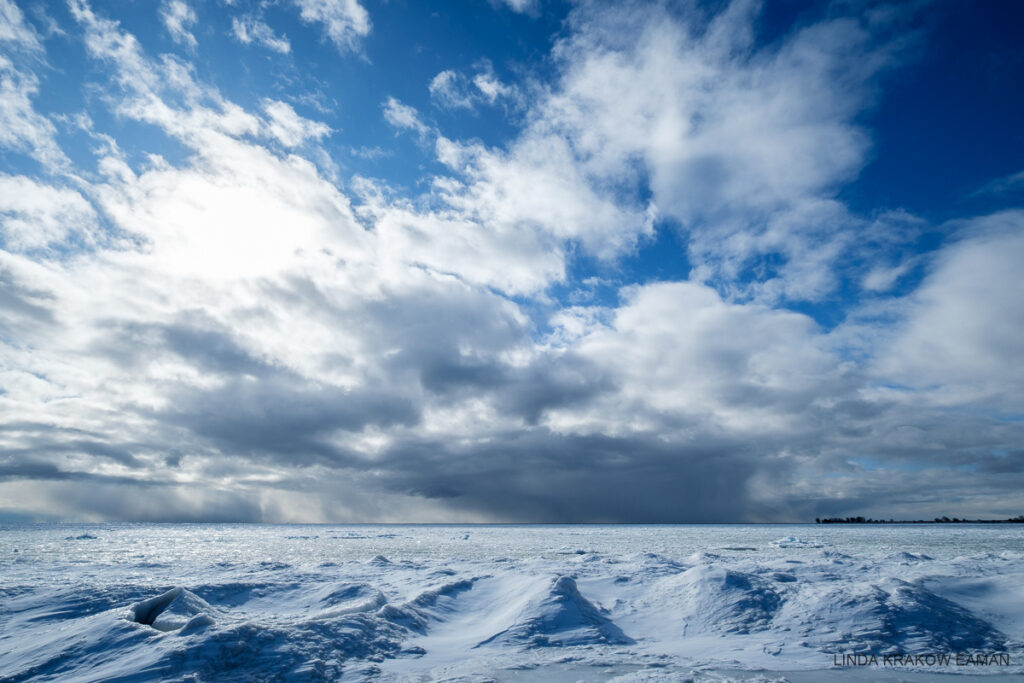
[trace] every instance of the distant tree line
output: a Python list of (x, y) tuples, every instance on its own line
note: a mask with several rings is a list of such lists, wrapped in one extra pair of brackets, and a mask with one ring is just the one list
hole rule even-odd
[(1007, 523), (1024, 523), (1024, 514), (1013, 518), (993, 520), (982, 519), (950, 518), (946, 516), (938, 517), (931, 520), (913, 520), (875, 519), (861, 516), (851, 517), (841, 517), (815, 518), (815, 522), (819, 524), (923, 524), (976, 523), (990, 524)]

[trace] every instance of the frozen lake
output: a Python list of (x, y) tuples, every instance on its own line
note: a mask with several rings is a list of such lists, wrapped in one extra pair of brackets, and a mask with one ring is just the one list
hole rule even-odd
[(1024, 672), (1024, 525), (425, 526), (96, 524), (98, 525), (0, 525), (0, 680), (386, 680), (568, 680), (664, 681), (685, 680), (923, 680), (951, 673), (1017, 681)]

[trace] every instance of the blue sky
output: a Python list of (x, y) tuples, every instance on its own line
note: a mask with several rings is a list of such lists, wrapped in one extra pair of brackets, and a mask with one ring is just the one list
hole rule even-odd
[(904, 517), (1017, 515), (1024, 503), (1024, 375), (1019, 368), (1024, 328), (1024, 136), (1019, 121), (1024, 60), (1013, 31), (1023, 17), (1014, 3), (584, 3), (518, 0), (441, 3), (360, 0), (0, 2), (0, 518), (15, 520), (445, 521), (791, 521), (846, 514)]

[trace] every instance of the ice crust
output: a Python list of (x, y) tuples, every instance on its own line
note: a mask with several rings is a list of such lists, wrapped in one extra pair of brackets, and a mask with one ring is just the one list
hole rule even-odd
[[(416, 554), (425, 542), (469, 544), (501, 531), (474, 528), (471, 533), (441, 528), (407, 535), (360, 533), (368, 545), (365, 554), (338, 549), (332, 557), (266, 556), (258, 543), (229, 558), (197, 542), (189, 560), (136, 554), (133, 562), (43, 562), (24, 559), (32, 544), (21, 537), (7, 549), (0, 577), (0, 681), (440, 680), (820, 680), (845, 671), (833, 668), (834, 654), (1007, 653), (1013, 665), (975, 673), (1024, 674), (1024, 553), (1019, 548), (970, 554), (918, 546), (906, 551), (881, 546), (869, 551), (794, 537), (742, 539), (696, 551), (616, 552), (593, 543), (553, 543), (537, 554), (462, 557)], [(358, 542), (354, 532), (288, 533), (280, 538), (306, 547)], [(965, 671), (903, 667), (891, 673), (926, 678)], [(97, 544), (112, 543), (98, 534)]]

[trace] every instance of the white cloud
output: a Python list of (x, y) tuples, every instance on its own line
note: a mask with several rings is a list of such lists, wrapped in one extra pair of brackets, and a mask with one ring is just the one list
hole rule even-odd
[(295, 147), (303, 144), (308, 140), (317, 140), (329, 134), (331, 130), (326, 124), (301, 117), (289, 104), (274, 100), (265, 100), (263, 104), (264, 110), (269, 118), (268, 127), (270, 134), (286, 147)]
[(97, 218), (91, 205), (77, 191), (45, 185), (26, 177), (0, 174), (0, 232), (4, 248), (10, 251), (19, 251), (44, 248), (64, 242), (72, 232), (79, 236), (86, 244), (93, 241), (93, 232), (97, 224)]
[(32, 105), (32, 99), (39, 91), (39, 80), (34, 74), (19, 70), (9, 59), (0, 54), (0, 146), (30, 155), (51, 172), (67, 167), (68, 159), (56, 142), (56, 129), (51, 121), (37, 112)]
[(908, 273), (916, 262), (910, 258), (894, 266), (878, 266), (873, 268), (862, 278), (861, 287), (865, 290), (873, 292), (885, 292), (890, 290), (894, 287), (898, 280)]
[(0, 41), (15, 49), (23, 50), (34, 53), (42, 52), (42, 45), (34, 29), (24, 21), (24, 16), (18, 6), (10, 0), (0, 0)]
[(552, 281), (564, 278), (564, 254), (559, 244), (541, 232), (527, 226), (518, 228), (508, 223), (485, 225), (476, 216), (466, 216), (460, 209), (417, 210), (413, 206), (391, 201), (364, 182), (360, 188), (364, 193), (361, 214), (372, 220), (380, 240), (379, 258), (385, 263), (421, 265), (439, 274), (449, 274), (475, 286), (493, 287), (505, 292), (518, 293), (534, 293), (546, 287)]
[[(535, 94), (520, 136), (501, 151), (439, 138), (437, 155), (456, 177), (437, 182), (428, 204), (438, 199), (491, 230), (502, 224), (528, 226), (558, 240), (572, 240), (605, 260), (627, 253), (649, 232), (653, 215), (677, 220), (687, 237), (691, 275), (738, 301), (820, 300), (836, 289), (838, 259), (858, 245), (854, 235), (871, 227), (832, 197), (835, 188), (860, 169), (869, 141), (852, 120), (868, 98), (870, 79), (888, 59), (885, 48), (874, 48), (867, 28), (850, 19), (829, 20), (797, 31), (776, 47), (753, 50), (751, 27), (757, 16), (753, 3), (736, 2), (705, 27), (687, 25), (659, 8), (643, 13), (590, 5), (574, 9), (570, 22), (575, 30), (554, 48), (562, 73), (554, 85)], [(497, 80), (489, 63), (480, 63), (473, 81), (452, 70), (441, 71), (430, 84), (431, 97), (440, 107), (465, 108), (515, 94)], [(391, 124), (427, 133), (415, 112), (394, 103), (387, 111)], [(654, 195), (646, 206), (636, 199), (647, 184)]]
[(612, 369), (619, 381), (619, 392), (606, 398), (607, 405), (582, 415), (556, 415), (553, 420), (567, 424), (586, 419), (586, 429), (629, 431), (645, 428), (669, 434), (674, 423), (679, 428), (723, 429), (733, 434), (754, 433), (793, 433), (808, 428), (804, 422), (813, 403), (824, 395), (838, 396), (845, 392), (842, 367), (826, 349), (815, 322), (803, 315), (756, 306), (728, 304), (712, 289), (689, 281), (638, 286), (627, 291), (626, 300), (608, 324), (593, 322), (584, 334), (575, 333), (571, 348), (600, 367)]
[[(555, 48), (565, 71), (560, 85), (534, 109), (535, 125), (570, 139), (588, 173), (607, 179), (628, 177), (639, 160), (646, 171), (660, 213), (680, 221), (689, 239), (689, 257), (701, 279), (729, 281), (765, 255), (780, 254), (783, 270), (761, 278), (799, 279), (805, 284), (777, 283), (790, 297), (816, 299), (831, 290), (833, 256), (842, 249), (843, 234), (858, 227), (832, 199), (836, 186), (856, 174), (870, 142), (853, 118), (868, 99), (870, 79), (886, 61), (887, 51), (874, 47), (867, 28), (848, 18), (830, 20), (798, 30), (774, 47), (754, 49), (751, 29), (757, 5), (737, 1), (703, 28), (680, 23), (661, 10), (635, 14), (626, 8), (582, 7), (572, 17), (577, 30)], [(789, 271), (811, 253), (832, 254), (818, 260), (818, 275)]]
[(35, 30), (28, 24), (19, 8), (9, 0), (0, 0), (0, 44), (5, 48), (0, 55), (0, 146), (31, 156), (52, 173), (66, 168), (69, 161), (56, 142), (56, 129), (50, 120), (36, 111), (31, 101), (39, 91), (40, 80), (32, 71), (33, 66), (40, 64), (43, 46)]
[(357, 0), (291, 0), (299, 8), (302, 20), (308, 23), (321, 23), (330, 39), (340, 50), (357, 50), (359, 40), (370, 33), (371, 24), (368, 13)]
[[(564, 278), (568, 242), (578, 243), (591, 254), (607, 259), (631, 248), (652, 229), (653, 207), (637, 211), (625, 210), (588, 183), (565, 140), (553, 137), (533, 138), (525, 135), (506, 153), (476, 144), (462, 144), (440, 136), (435, 141), (436, 158), (451, 169), (453, 176), (434, 178), (430, 192), (415, 202), (395, 202), (371, 184), (363, 183), (363, 213), (374, 221), (378, 234), (387, 236), (385, 242), (405, 259), (474, 283), (517, 294), (535, 293)], [(417, 111), (391, 98), (384, 105), (385, 118), (396, 128), (416, 131), (422, 138), (432, 131), (420, 121)]]
[(493, 5), (500, 5), (502, 4), (517, 13), (531, 13), (537, 10), (540, 0), (488, 0)]
[(286, 37), (277, 35), (270, 26), (255, 16), (248, 15), (241, 18), (236, 17), (232, 19), (232, 33), (242, 43), (248, 45), (254, 42), (280, 54), (288, 54), (291, 50), (291, 46)]
[(986, 184), (974, 193), (970, 196), (988, 195), (998, 196), (1018, 191), (1024, 188), (1024, 171), (1020, 171), (996, 179)]
[(393, 97), (389, 97), (383, 104), (383, 114), (386, 121), (394, 127), (400, 130), (412, 130), (423, 136), (430, 132), (430, 128), (422, 122), (416, 109), (402, 103)]
[(429, 91), (432, 98), (441, 106), (447, 108), (460, 108), (471, 109), (474, 105), (473, 100), (465, 91), (464, 78), (452, 70), (443, 70), (432, 79), (429, 85)]
[(1024, 289), (1019, 272), (1024, 259), (1024, 212), (1010, 211), (967, 222), (961, 229), (962, 239), (943, 249), (925, 281), (905, 302), (902, 313), (905, 318), (890, 342), (882, 344), (875, 370), (883, 380), (915, 389), (906, 399), (956, 405), (976, 402), (1012, 412), (1024, 402), (1024, 371), (1019, 359), (1024, 356), (1024, 340), (1019, 332), (1024, 326)]
[(491, 66), (488, 62), (483, 69), (473, 77), (473, 84), (480, 92), (488, 102), (492, 104), (496, 102), (499, 98), (511, 96), (514, 92), (513, 88), (505, 84), (498, 80)]
[(195, 24), (197, 20), (195, 10), (183, 0), (164, 0), (160, 9), (160, 15), (168, 32), (174, 41), (193, 49), (197, 48), (197, 42), (193, 34), (189, 31), (189, 27)]
[(158, 261), (160, 268), (174, 274), (215, 282), (241, 277), (271, 276), (296, 264), (305, 253), (333, 250), (342, 258), (359, 260), (363, 230), (354, 224), (347, 200), (319, 176), (314, 165), (296, 156), (280, 160), (259, 146), (222, 139), (189, 169), (156, 167), (137, 176), (129, 170), (96, 191), (104, 211), (124, 229), (140, 236), (148, 243), (149, 258)]
[(516, 96), (516, 90), (511, 86), (504, 84), (498, 79), (490, 62), (483, 60), (474, 67), (476, 73), (470, 78), (463, 74), (450, 69), (439, 72), (430, 82), (429, 91), (432, 99), (437, 106), (448, 109), (473, 109), (480, 104), (494, 105), (500, 98), (512, 98)]
[(231, 102), (225, 100), (216, 89), (196, 81), (192, 65), (165, 54), (158, 63), (147, 57), (134, 36), (120, 30), (118, 23), (98, 16), (82, 0), (72, 0), (71, 12), (85, 29), (85, 43), (90, 56), (113, 65), (113, 76), (122, 91), (109, 94), (115, 112), (120, 115), (154, 124), (198, 152), (211, 153), (226, 137), (235, 138), (258, 135), (262, 129), (274, 135), (284, 128), (264, 125), (259, 118)]
[(641, 236), (650, 232), (652, 216), (644, 209), (639, 210), (623, 207), (600, 191), (579, 165), (570, 145), (561, 137), (524, 135), (505, 153), (478, 145), (461, 145), (442, 138), (438, 141), (438, 158), (465, 179), (460, 182), (447, 182), (437, 185), (437, 194), (451, 206), (489, 226), (507, 226), (511, 230), (536, 228), (559, 241), (577, 241), (591, 253), (603, 258), (611, 258), (632, 248)]

